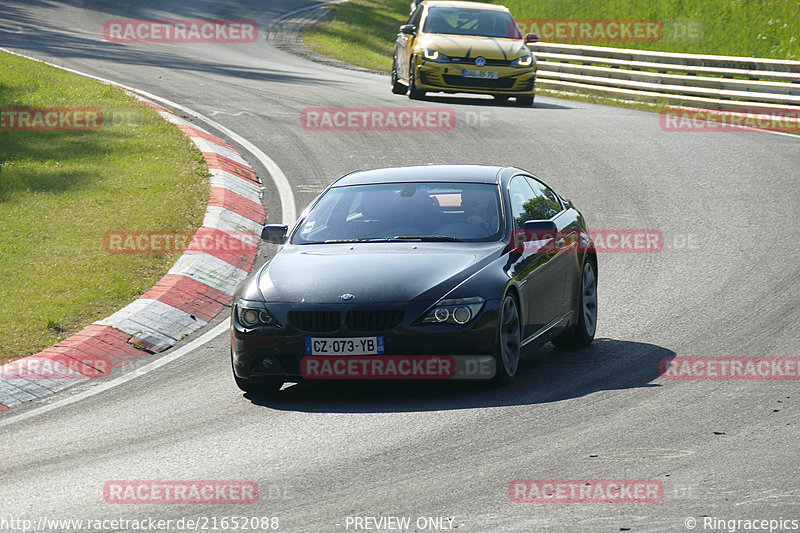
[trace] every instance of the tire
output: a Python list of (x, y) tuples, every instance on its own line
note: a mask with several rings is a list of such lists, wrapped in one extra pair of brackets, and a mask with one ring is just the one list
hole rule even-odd
[(560, 348), (589, 346), (593, 341), (595, 336), (598, 312), (597, 301), (597, 275), (594, 263), (588, 259), (584, 260), (579, 288), (577, 317), (576, 323), (551, 341), (555, 345)]
[(397, 60), (393, 59), (393, 63), (391, 77), (392, 93), (394, 94), (405, 95), (408, 90), (407, 86), (399, 82), (398, 75), (397, 77), (396, 61)]
[(415, 67), (413, 59), (409, 66), (408, 93), (410, 99), (419, 100), (424, 98), (426, 94), (426, 91), (420, 89), (416, 86), (416, 82)]
[(231, 354), (231, 361), (232, 371), (235, 383), (240, 390), (244, 392), (256, 394), (270, 394), (278, 392), (284, 383), (280, 378), (274, 378), (263, 381), (254, 381), (238, 377), (233, 370), (233, 364), (232, 351)]
[(511, 383), (516, 375), (519, 365), (521, 349), (521, 325), (518, 305), (513, 295), (507, 294), (503, 300), (500, 310), (498, 338), (498, 343), (495, 357), (496, 365), (495, 384), (504, 385)]
[(521, 106), (529, 107), (533, 105), (534, 101), (534, 95), (530, 95), (528, 96), (517, 96), (516, 99), (516, 103)]

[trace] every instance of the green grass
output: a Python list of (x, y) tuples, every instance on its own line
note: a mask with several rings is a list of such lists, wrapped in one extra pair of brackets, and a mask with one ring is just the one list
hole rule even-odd
[(208, 173), (201, 155), (178, 129), (164, 121), (157, 113), (120, 90), (16, 56), (0, 53), (0, 108), (27, 107), (93, 107), (102, 110), (105, 124), (99, 131), (20, 132), (0, 131), (0, 322), (0, 358), (17, 357), (39, 352), (120, 308), (150, 288), (174, 263), (178, 255), (122, 255), (105, 253), (103, 239), (105, 231), (136, 230), (184, 230), (200, 226), (208, 199)]
[[(695, 53), (800, 60), (800, 4), (794, 0), (540, 0), (534, 3), (529, 0), (496, 0), (490, 3), (507, 5), (518, 20), (539, 18), (653, 18), (662, 20), (665, 28), (664, 39), (656, 42), (577, 43), (685, 53)], [(398, 28), (408, 19), (410, 0), (352, 0), (334, 7), (334, 20), (306, 28), (303, 41), (318, 52), (355, 65), (387, 72), (391, 70), (391, 57)]]
[(308, 27), (304, 30), (303, 39), (306, 44), (319, 53), (356, 65), (374, 70), (390, 72), (394, 42), (400, 25), (408, 19), (410, 0), (351, 0), (331, 8), (335, 13), (333, 20)]
[(800, 6), (796, 0), (550, 0), (540, 0), (534, 3), (529, 0), (505, 0), (490, 2), (506, 5), (518, 20), (538, 18), (591, 18), (660, 19), (665, 30), (662, 40), (653, 42), (593, 42), (584, 44), (673, 52), (800, 60)]

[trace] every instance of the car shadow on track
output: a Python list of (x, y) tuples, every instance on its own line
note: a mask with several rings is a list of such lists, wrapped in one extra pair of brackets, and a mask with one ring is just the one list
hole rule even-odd
[(603, 390), (618, 390), (661, 386), (650, 382), (659, 377), (659, 364), (662, 359), (675, 357), (675, 353), (662, 347), (651, 344), (609, 339), (597, 339), (590, 347), (569, 351), (559, 351), (549, 345), (522, 359), (516, 380), (510, 386), (498, 387), (487, 383), (461, 381), (409, 382), (397, 381), (375, 382), (307, 382), (291, 385), (272, 395), (258, 395), (249, 393), (244, 396), (254, 404), (280, 410), (322, 413), (367, 413), (432, 411), (549, 403), (583, 396)]

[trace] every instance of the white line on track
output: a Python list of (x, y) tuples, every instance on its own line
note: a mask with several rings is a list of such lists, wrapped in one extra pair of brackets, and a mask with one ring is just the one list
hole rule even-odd
[(90, 388), (72, 396), (66, 397), (53, 403), (36, 408), (16, 416), (0, 419), (0, 428), (18, 422), (31, 418), (80, 401), (142, 376), (167, 364), (189, 353), (214, 339), (228, 330), (230, 323), (230, 317), (195, 340), (139, 368), (112, 380)]

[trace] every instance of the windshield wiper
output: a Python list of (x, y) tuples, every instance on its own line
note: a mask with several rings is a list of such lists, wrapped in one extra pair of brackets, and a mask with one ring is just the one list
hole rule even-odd
[(427, 235), (425, 236), (398, 236), (392, 237), (392, 240), (406, 240), (410, 241), (431, 242), (460, 242), (460, 239), (451, 236), (435, 235)]
[(345, 243), (354, 243), (377, 242), (390, 242), (394, 238), (370, 238), (366, 239), (335, 239), (327, 240), (323, 241), (324, 244)]
[[(416, 236), (412, 235), (400, 235), (391, 237), (375, 238), (349, 239), (332, 239), (323, 241), (324, 244), (351, 243), (366, 243), (383, 242), (406, 241), (433, 242), (461, 242), (460, 239), (451, 236), (433, 235)], [(317, 244), (320, 242), (315, 242), (307, 244)]]

